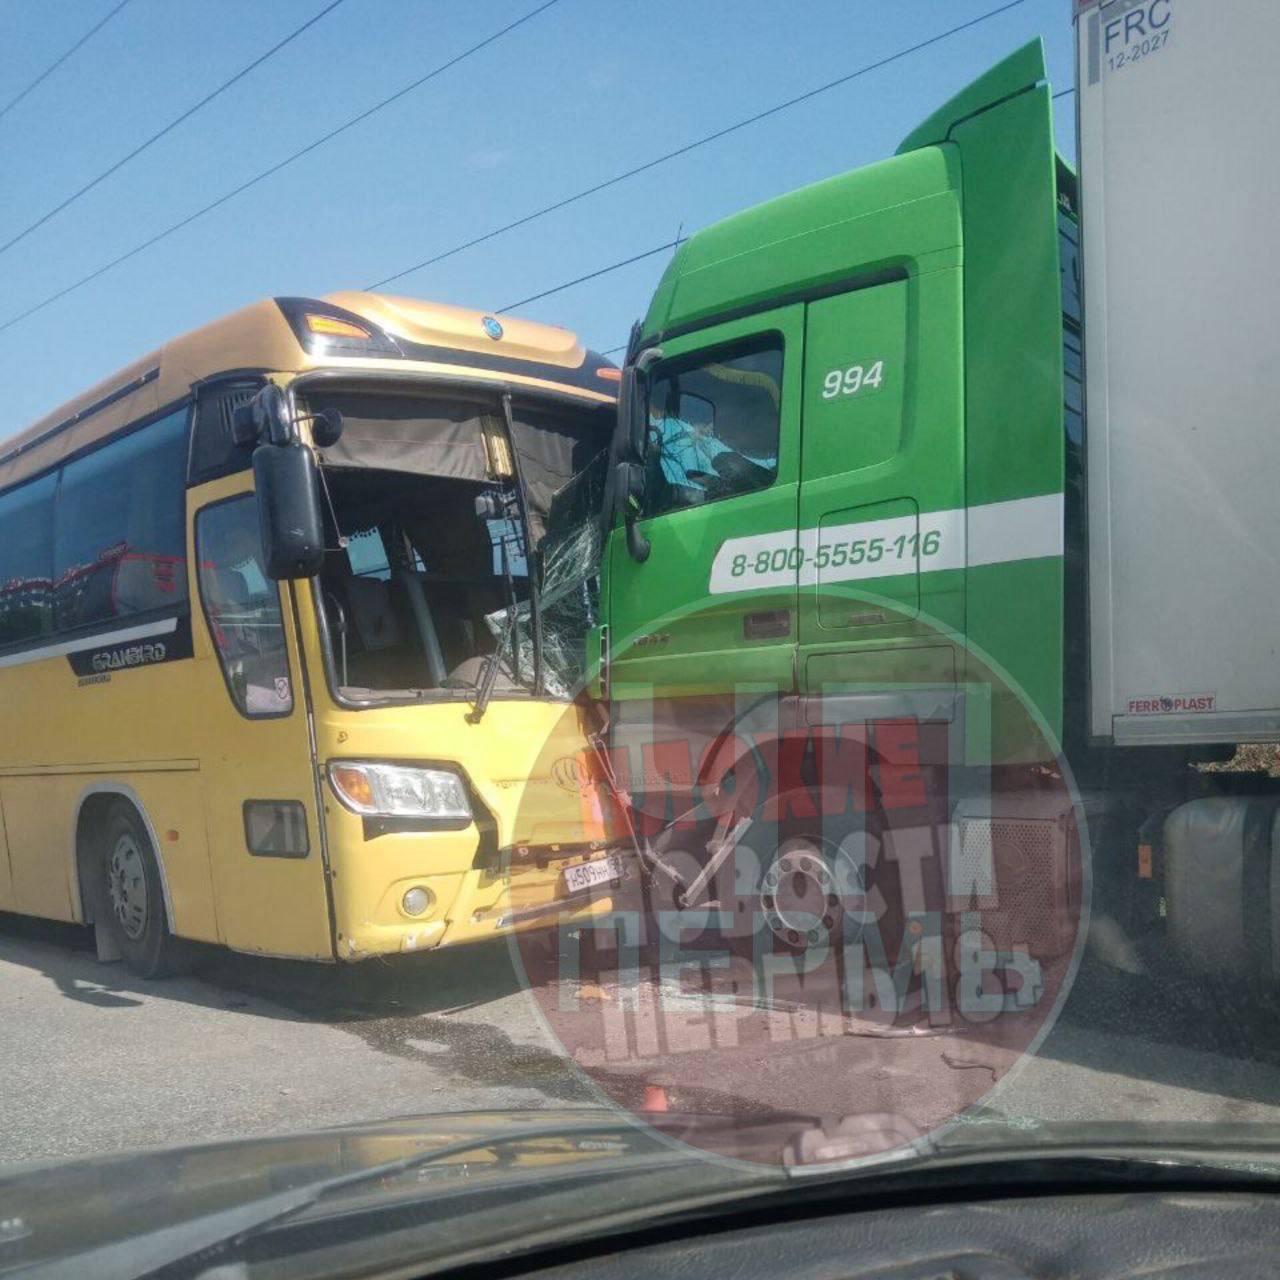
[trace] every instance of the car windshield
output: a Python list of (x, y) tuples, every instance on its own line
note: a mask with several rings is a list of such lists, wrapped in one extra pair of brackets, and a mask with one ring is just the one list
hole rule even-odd
[[(949, 0), (613, 6), (606, 25), (584, 0), (423, 7), (351, 0), (168, 6), (152, 0), (7, 6), (0, 49), (0, 371), (0, 1005), (7, 1019), (0, 1090), (0, 1274), (283, 1276), (618, 1265), (660, 1275), (659, 1251), (751, 1237), (705, 1273), (794, 1268), (961, 1272), (988, 1256), (1025, 1274), (1099, 1273), (1186, 1267), (1247, 1247), (1264, 1275), (1280, 1251), (1272, 1182), (1280, 1172), (1280, 540), (1275, 183), (1280, 6), (1185, 0)], [(788, 1232), (820, 1216), (832, 1241), (903, 1209), (906, 1250), (878, 1252), (856, 1231), (830, 1265)], [(1226, 1226), (1195, 1226), (1264, 1187), (1271, 1197)]]

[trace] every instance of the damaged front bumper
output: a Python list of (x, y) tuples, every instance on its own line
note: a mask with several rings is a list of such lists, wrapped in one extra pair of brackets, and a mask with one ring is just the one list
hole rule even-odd
[[(565, 853), (551, 850), (524, 865), (507, 865), (496, 868), (473, 868), (461, 873), (406, 877), (390, 883), (375, 910), (359, 923), (338, 930), (337, 958), (347, 961), (477, 942), (524, 930), (581, 923), (613, 911), (617, 892), (639, 874), (635, 852), (618, 846)], [(405, 895), (412, 889), (426, 890), (431, 902), (419, 918), (409, 917), (404, 909)]]

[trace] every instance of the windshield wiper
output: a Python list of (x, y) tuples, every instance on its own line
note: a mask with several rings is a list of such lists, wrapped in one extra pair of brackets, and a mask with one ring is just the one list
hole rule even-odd
[[(495, 683), (501, 667), (502, 656), (506, 649), (513, 644), (519, 614), (514, 606), (508, 609), (507, 625), (494, 651), (486, 657), (480, 679), (477, 683), (477, 693), (471, 709), (464, 718), (471, 724), (477, 724), (482, 720), (492, 696)], [(518, 671), (518, 659), (515, 664)]]
[[(510, 647), (512, 655), (512, 678), (521, 683), (521, 666), (519, 656), (519, 603), (516, 596), (507, 541), (505, 532), (498, 542), (507, 606), (507, 622), (495, 649), (484, 658), (480, 676), (475, 685), (477, 693), (470, 712), (466, 716), (468, 723), (478, 724), (486, 712), (501, 665), (504, 652)], [(490, 520), (499, 519), (512, 522), (511, 512), (519, 508), (518, 499), (512, 494), (499, 491), (495, 494), (483, 494), (476, 499), (477, 515)], [(540, 633), (535, 627), (535, 692), (537, 665), (537, 637)], [(532, 590), (532, 574), (530, 574), (531, 600), (537, 600)], [(525, 545), (526, 564), (528, 560), (528, 544), (526, 535)]]

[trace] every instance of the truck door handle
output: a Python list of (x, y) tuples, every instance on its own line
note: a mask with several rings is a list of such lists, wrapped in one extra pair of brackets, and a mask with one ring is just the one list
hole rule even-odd
[(743, 620), (743, 630), (744, 638), (749, 640), (769, 638), (781, 638), (791, 635), (791, 621), (790, 610), (763, 611), (745, 614)]

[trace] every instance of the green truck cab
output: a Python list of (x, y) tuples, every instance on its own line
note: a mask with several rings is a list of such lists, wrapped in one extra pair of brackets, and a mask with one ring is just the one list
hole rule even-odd
[(1074, 273), (1074, 175), (1056, 155), (1043, 49), (1038, 39), (1007, 58), (921, 124), (891, 158), (787, 194), (699, 231), (675, 255), (632, 342), (625, 372), (614, 521), (604, 555), (599, 693), (624, 710), (628, 696), (689, 699), (757, 685), (803, 701), (830, 686), (962, 688), (979, 680), (995, 688), (993, 729), (1001, 759), (1032, 758), (1061, 743), (1064, 722), (1064, 602), (1069, 591), (1078, 419), (1079, 311)]

